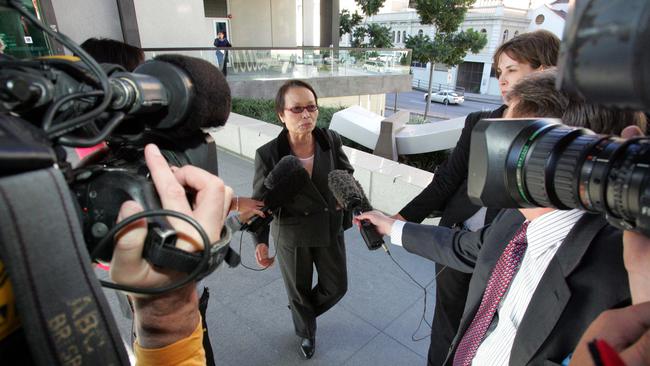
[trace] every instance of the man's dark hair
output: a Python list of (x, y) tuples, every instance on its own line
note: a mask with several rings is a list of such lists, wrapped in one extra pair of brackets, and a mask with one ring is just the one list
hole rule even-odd
[(560, 45), (560, 40), (557, 36), (550, 32), (545, 30), (538, 30), (521, 34), (501, 44), (496, 51), (493, 57), (493, 64), (498, 77), (500, 73), (498, 69), (499, 59), (504, 52), (510, 57), (520, 63), (524, 63), (528, 64), (534, 69), (544, 66), (548, 67), (557, 65)]
[(317, 95), (315, 91), (311, 85), (301, 80), (289, 80), (282, 85), (278, 91), (276, 95), (275, 102), (275, 110), (278, 115), (283, 114), (285, 109), (285, 97), (288, 92), (290, 88), (305, 88), (311, 91), (314, 97), (316, 103), (318, 106), (318, 99)]
[(532, 73), (526, 76), (516, 83), (505, 99), (513, 102), (511, 113), (511, 117), (534, 117), (561, 118), (564, 124), (571, 126), (587, 128), (597, 133), (612, 135), (619, 135), (624, 128), (631, 125), (635, 125), (646, 131), (646, 119), (644, 113), (588, 103), (580, 97), (569, 95), (556, 89), (555, 84), (557, 73), (557, 68), (551, 68), (546, 70)]
[(524, 77), (515, 84), (512, 89), (506, 96), (506, 101), (513, 103), (511, 112), (511, 116), (516, 118), (525, 117), (562, 118), (569, 103), (569, 99), (566, 94), (556, 90), (555, 85), (555, 81), (557, 72), (555, 68), (532, 73)]
[(104, 38), (99, 39), (95, 38), (89, 38), (81, 44), (81, 47), (94, 58), (97, 62), (102, 63), (118, 64), (125, 68), (127, 71), (131, 72), (138, 66), (144, 62), (144, 53), (141, 48), (130, 45), (116, 40)]

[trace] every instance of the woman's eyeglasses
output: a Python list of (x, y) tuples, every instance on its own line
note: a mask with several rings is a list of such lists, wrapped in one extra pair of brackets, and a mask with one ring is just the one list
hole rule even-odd
[(288, 110), (292, 112), (293, 113), (297, 114), (304, 113), (302, 112), (306, 109), (309, 112), (314, 112), (318, 110), (318, 106), (316, 105), (306, 105), (308, 106), (300, 107), (302, 106), (297, 106), (289, 108), (286, 108), (286, 110)]

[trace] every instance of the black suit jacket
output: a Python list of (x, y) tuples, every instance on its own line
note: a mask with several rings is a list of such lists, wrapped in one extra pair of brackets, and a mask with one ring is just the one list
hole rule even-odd
[[(400, 215), (410, 222), (422, 222), (430, 213), (438, 211), (442, 214), (440, 225), (449, 226), (462, 223), (476, 213), (481, 207), (471, 203), (467, 194), (467, 184), (469, 153), (470, 148), (471, 132), (478, 121), (484, 118), (500, 118), (507, 106), (504, 105), (494, 111), (484, 112), (475, 112), (468, 115), (460, 137), (451, 155), (438, 167), (430, 184), (400, 211)], [(494, 209), (488, 209), (485, 222), (489, 223), (499, 211)]]
[[(337, 209), (337, 202), (328, 186), (328, 173), (335, 169), (342, 169), (352, 173), (354, 170), (342, 149), (342, 143), (339, 135), (334, 131), (317, 128), (312, 132), (316, 142), (311, 180), (298, 194), (293, 200), (284, 205), (274, 218), (271, 224), (271, 231), (277, 240), (279, 232), (281, 241), (287, 245), (300, 246), (328, 246), (335, 242), (342, 229), (344, 212)], [(255, 160), (255, 170), (253, 182), (253, 198), (262, 200), (267, 190), (263, 183), (265, 178), (282, 157), (291, 154), (288, 139), (288, 132), (285, 128), (275, 139), (257, 149)], [(269, 232), (268, 227), (255, 237), (257, 243), (268, 243)]]
[[(565, 239), (550, 263), (535, 291), (519, 327), (511, 350), (510, 365), (531, 365), (560, 364), (575, 348), (579, 339), (590, 323), (604, 310), (630, 304), (629, 286), (623, 260), (621, 231), (612, 227), (600, 216), (587, 213), (577, 223)], [(479, 306), (490, 275), (505, 247), (525, 218), (516, 210), (502, 210), (492, 224), (476, 232), (471, 232), (436, 226), (429, 226), (406, 223), (402, 235), (403, 247), (409, 251), (464, 272), (473, 273), (468, 296), (458, 332), (453, 342), (446, 364), (451, 364), (457, 345), (473, 319)]]

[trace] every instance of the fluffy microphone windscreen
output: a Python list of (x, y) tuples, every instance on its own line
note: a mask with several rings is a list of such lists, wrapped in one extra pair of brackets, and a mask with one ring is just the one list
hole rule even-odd
[(271, 209), (277, 208), (291, 201), (305, 185), (310, 179), (309, 175), (300, 162), (295, 156), (289, 155), (282, 157), (265, 179), (264, 184), (268, 190), (264, 198), (265, 205)]
[(344, 170), (333, 170), (328, 175), (328, 186), (339, 203), (347, 209), (354, 209), (360, 207), (362, 200), (362, 196), (357, 187), (356, 182), (352, 175), (348, 172)]
[(373, 210), (373, 209), (360, 183), (355, 179), (354, 180), (355, 184), (361, 197), (361, 202), (359, 208), (361, 212), (365, 212)]
[(188, 74), (194, 86), (194, 94), (186, 118), (178, 127), (174, 128), (173, 133), (178, 136), (188, 136), (194, 134), (201, 128), (222, 126), (226, 123), (231, 109), (231, 92), (226, 79), (218, 68), (206, 60), (182, 55), (169, 54), (157, 56), (155, 60), (169, 63), (178, 67)]

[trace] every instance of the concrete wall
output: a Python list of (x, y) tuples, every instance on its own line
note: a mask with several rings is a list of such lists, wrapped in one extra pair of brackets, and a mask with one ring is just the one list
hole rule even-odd
[(123, 39), (116, 2), (103, 0), (52, 0), (52, 4), (57, 20), (59, 31), (66, 35), (78, 44), (91, 37), (96, 37), (111, 38), (116, 40), (123, 41)]
[[(231, 22), (232, 44), (237, 47), (271, 47), (273, 43), (271, 11), (270, 0), (230, 0), (230, 11), (233, 16)], [(286, 19), (294, 19), (295, 17), (292, 12)], [(285, 0), (281, 0), (280, 2), (285, 2)]]
[(213, 18), (205, 18), (203, 0), (135, 0), (134, 5), (143, 48), (190, 47), (211, 47), (214, 39)]
[[(427, 186), (433, 177), (431, 173), (344, 146), (344, 150), (355, 169), (354, 176), (361, 184), (372, 205), (377, 209), (392, 215), (397, 212)], [(253, 160), (258, 147), (275, 138), (282, 129), (278, 126), (274, 125), (233, 113), (232, 112), (225, 126), (209, 130), (218, 146), (234, 154)], [(433, 219), (425, 219), (424, 224), (435, 224), (439, 220)]]
[(386, 94), (376, 94), (374, 95), (363, 95), (339, 97), (323, 98), (319, 98), (319, 105), (337, 107), (347, 107), (357, 105), (362, 107), (372, 112), (383, 116), (386, 104)]
[(272, 42), (272, 47), (296, 47), (296, 4), (295, 0), (283, 0), (281, 1), (273, 0), (271, 7), (271, 30), (273, 38)]

